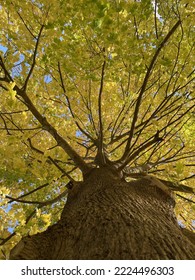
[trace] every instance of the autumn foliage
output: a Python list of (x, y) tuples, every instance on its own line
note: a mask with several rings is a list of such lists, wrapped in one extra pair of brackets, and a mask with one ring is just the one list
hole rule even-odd
[(194, 31), (193, 17), (194, 5), (193, 1), (131, 0), (126, 1), (84, 0), (77, 1), (15, 0), (17, 1), (1, 0), (0, 5), (0, 55), (0, 228), (1, 258), (6, 258), (11, 248), (25, 235), (32, 235), (45, 230), (59, 219), (66, 200), (68, 189), (72, 183), (80, 180), (93, 167), (111, 165), (127, 180), (151, 173), (162, 180), (169, 181), (175, 187), (176, 209), (178, 220), (189, 229), (194, 230), (195, 200), (193, 189), (195, 185), (194, 175), (195, 157), (194, 78)]

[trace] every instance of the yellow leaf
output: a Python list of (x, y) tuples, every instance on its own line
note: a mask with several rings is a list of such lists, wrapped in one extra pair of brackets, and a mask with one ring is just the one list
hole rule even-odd
[(14, 102), (16, 98), (16, 91), (12, 89), (9, 91), (9, 92), (11, 96), (11, 98)]
[(51, 214), (43, 214), (41, 217), (41, 218), (44, 222), (48, 224), (49, 222), (50, 224)]

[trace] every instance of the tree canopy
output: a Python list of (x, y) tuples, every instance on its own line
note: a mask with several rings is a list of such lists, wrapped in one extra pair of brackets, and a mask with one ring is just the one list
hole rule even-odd
[(180, 221), (193, 230), (195, 209), (193, 193), (185, 194), (195, 184), (194, 165), (195, 152), (194, 77), (194, 43), (195, 31), (193, 22), (194, 8), (194, 1), (176, 0), (139, 0), (101, 0), (73, 1), (0, 0), (1, 27), (0, 46), (0, 179), (0, 235), (3, 257), (23, 235), (36, 233), (44, 230), (59, 219), (63, 206), (66, 201), (67, 190), (74, 181), (82, 180), (83, 175), (87, 174), (91, 167), (109, 165), (118, 170), (126, 180), (148, 173), (170, 182), (183, 193), (178, 193), (176, 210), (180, 217)]

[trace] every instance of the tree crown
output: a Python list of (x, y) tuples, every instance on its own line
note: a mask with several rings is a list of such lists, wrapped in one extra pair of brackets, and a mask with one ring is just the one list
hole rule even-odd
[[(0, 62), (0, 94), (1, 98), (0, 111), (0, 178), (1, 207), (0, 212), (4, 223), (1, 227), (2, 243), (9, 239), (8, 232), (15, 227), (15, 241), (27, 232), (31, 234), (44, 230), (58, 219), (65, 201), (68, 187), (76, 181), (80, 180), (94, 167), (108, 166), (125, 178), (138, 177), (147, 173), (155, 174), (159, 178), (173, 182), (177, 187), (187, 183), (192, 187), (194, 183), (194, 157), (195, 153), (194, 138), (195, 125), (194, 116), (194, 94), (193, 90), (194, 68), (193, 58), (194, 52), (194, 28), (192, 23), (193, 1), (153, 1), (149, 0), (133, 1), (106, 1), (102, 0), (74, 1), (14, 1), (4, 0), (0, 6), (1, 19)], [(188, 195), (186, 209), (193, 209), (192, 195)], [(183, 209), (182, 214), (185, 221), (187, 212)], [(190, 218), (187, 224), (192, 227)], [(180, 204), (179, 212), (184, 204)]]

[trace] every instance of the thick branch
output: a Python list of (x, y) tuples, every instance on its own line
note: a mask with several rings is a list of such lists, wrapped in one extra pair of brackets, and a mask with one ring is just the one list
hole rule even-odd
[(190, 187), (183, 184), (177, 183), (176, 183), (169, 181), (161, 179), (160, 180), (160, 181), (167, 185), (172, 191), (190, 193), (195, 193), (194, 189)]
[(106, 61), (104, 60), (102, 67), (101, 80), (99, 93), (98, 104), (99, 123), (99, 138), (98, 157), (102, 164), (105, 164), (104, 152), (103, 145), (103, 130), (102, 113), (102, 97), (104, 81), (105, 69)]
[(17, 94), (22, 97), (27, 107), (40, 123), (42, 125), (43, 129), (49, 132), (53, 137), (56, 141), (58, 145), (59, 146), (67, 153), (74, 162), (81, 170), (84, 174), (88, 172), (90, 168), (89, 167), (79, 155), (68, 143), (63, 137), (59, 135), (59, 134), (53, 126), (48, 122), (46, 118), (41, 115), (41, 114), (36, 108), (29, 97), (28, 96), (25, 91), (21, 90), (17, 87), (15, 87), (17, 91)]
[[(159, 179), (158, 180), (167, 186), (171, 191), (187, 193), (195, 193), (195, 190), (192, 188), (183, 184), (173, 182), (162, 179), (159, 178), (155, 176), (152, 177)], [(133, 169), (131, 167), (129, 172), (126, 168), (125, 173), (125, 177), (129, 177), (137, 179), (146, 177), (145, 178), (147, 179), (148, 176), (151, 176), (146, 174), (143, 172), (139, 173), (135, 172), (135, 173), (130, 171)]]

